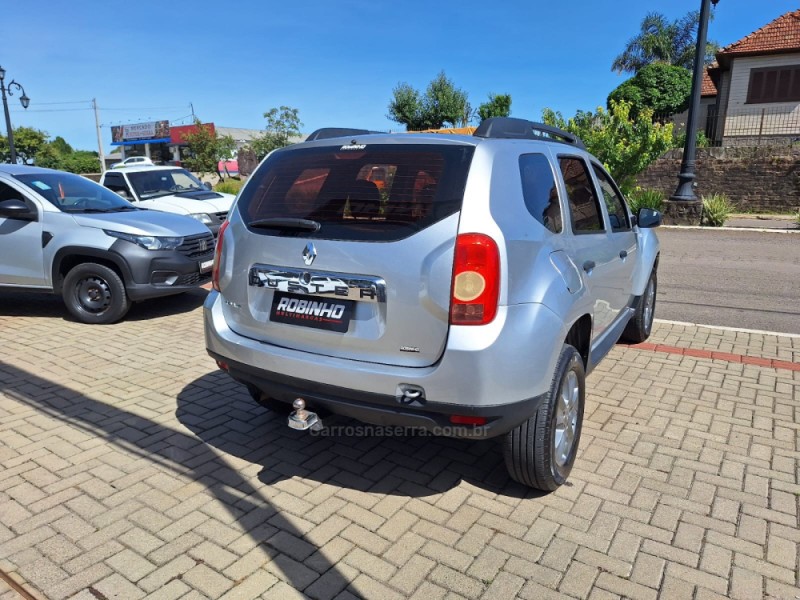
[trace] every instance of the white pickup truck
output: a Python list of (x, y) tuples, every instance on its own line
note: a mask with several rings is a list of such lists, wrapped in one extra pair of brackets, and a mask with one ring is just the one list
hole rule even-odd
[(100, 179), (100, 184), (115, 192), (135, 205), (143, 208), (191, 216), (206, 225), (216, 237), (220, 227), (227, 217), (235, 197), (230, 194), (215, 192), (185, 169), (179, 167), (159, 166), (137, 166), (106, 171)]

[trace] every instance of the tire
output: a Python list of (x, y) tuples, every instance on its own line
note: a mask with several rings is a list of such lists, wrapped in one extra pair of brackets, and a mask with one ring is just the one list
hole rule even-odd
[(553, 491), (565, 483), (574, 463), (578, 448), (582, 427), (585, 399), (585, 370), (582, 358), (574, 346), (563, 344), (551, 385), (546, 397), (534, 415), (504, 436), (504, 459), (510, 477), (521, 484), (544, 491)]
[(131, 306), (131, 302), (127, 295), (123, 281), (115, 271), (104, 265), (93, 263), (82, 263), (72, 268), (65, 277), (62, 288), (62, 296), (66, 307), (72, 316), (82, 323), (95, 324), (110, 324), (118, 321), (125, 316)]
[(253, 386), (247, 384), (247, 390), (254, 401), (263, 407), (279, 415), (289, 415), (293, 409), (291, 405), (274, 399), (268, 396)]
[(634, 314), (622, 334), (621, 339), (626, 342), (633, 343), (641, 343), (648, 339), (651, 333), (656, 304), (657, 286), (657, 271), (654, 269), (651, 274), (646, 287)]

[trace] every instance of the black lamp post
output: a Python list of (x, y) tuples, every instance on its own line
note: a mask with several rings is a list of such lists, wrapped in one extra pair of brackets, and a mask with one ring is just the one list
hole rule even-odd
[(4, 82), (6, 73), (5, 69), (0, 66), (0, 91), (2, 94), (2, 99), (6, 123), (11, 162), (13, 164), (17, 164), (17, 157), (13, 139), (13, 133), (7, 100), (7, 96), (14, 96), (13, 90), (16, 89), (21, 93), (20, 102), (24, 109), (28, 108), (30, 101), (26, 94), (24, 89), (20, 84), (13, 80), (6, 86)]
[(697, 202), (694, 187), (696, 160), (697, 126), (700, 109), (703, 74), (705, 67), (705, 60), (707, 40), (707, 35), (711, 4), (716, 5), (720, 0), (702, 0), (699, 21), (692, 87), (686, 134), (686, 139), (677, 189), (670, 200), (678, 202)]

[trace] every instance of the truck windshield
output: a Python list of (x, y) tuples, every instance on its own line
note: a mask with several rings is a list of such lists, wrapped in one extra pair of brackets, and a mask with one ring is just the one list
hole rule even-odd
[(137, 196), (144, 200), (177, 193), (195, 191), (207, 191), (200, 181), (187, 170), (179, 168), (173, 169), (156, 169), (133, 172), (128, 172), (127, 176)]
[(14, 177), (33, 190), (52, 204), (64, 212), (75, 213), (106, 212), (114, 212), (139, 209), (128, 202), (115, 193), (90, 180), (78, 175), (56, 171), (37, 173), (19, 174)]

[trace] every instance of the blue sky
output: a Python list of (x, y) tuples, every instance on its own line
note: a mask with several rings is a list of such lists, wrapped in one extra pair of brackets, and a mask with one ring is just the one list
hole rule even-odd
[[(97, 149), (93, 115), (88, 102), (61, 104), (98, 98), (105, 150), (109, 150), (111, 124), (163, 119), (177, 120), (190, 114), (190, 102), (199, 118), (227, 127), (264, 128), (263, 112), (280, 104), (298, 108), (305, 133), (324, 126), (349, 126), (383, 130), (402, 128), (385, 117), (393, 88), (403, 80), (422, 90), (441, 69), (467, 94), (475, 107), (491, 92), (512, 94), (512, 116), (538, 119), (546, 105), (567, 114), (605, 104), (606, 95), (626, 77), (611, 72), (610, 63), (637, 29), (646, 11), (658, 11), (674, 19), (699, 6), (699, 0), (591, 2), (587, 0), (544, 2), (412, 0), (388, 4), (377, 0), (297, 1), (293, 2), (237, 1), (112, 2), (91, 0), (72, 2), (49, 0), (5, 3), (0, 21), (0, 64), (25, 87), (32, 104), (24, 113), (15, 97), (10, 99), (14, 126), (29, 125), (63, 137), (78, 149)], [(709, 36), (723, 45), (733, 42), (797, 6), (796, 0), (720, 0)]]

